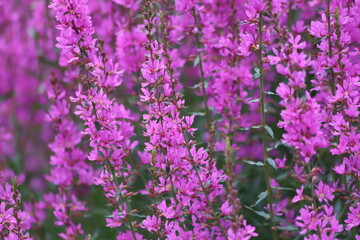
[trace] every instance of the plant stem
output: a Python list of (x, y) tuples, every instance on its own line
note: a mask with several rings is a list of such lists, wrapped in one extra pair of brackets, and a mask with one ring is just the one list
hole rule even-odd
[[(123, 206), (128, 206), (128, 205), (125, 199), (122, 195), (120, 187), (116, 176), (114, 168), (110, 162), (108, 162), (109, 167), (117, 189), (117, 193), (119, 194), (120, 200)], [(127, 214), (126, 217), (129, 222), (129, 226), (133, 239), (134, 240), (136, 240), (136, 237), (134, 229), (132, 223), (132, 218), (130, 214)], [(126, 211), (127, 213), (127, 210)]]
[[(195, 36), (197, 48), (197, 58), (199, 59), (199, 63), (198, 63), (200, 71), (201, 88), (204, 102), (205, 106), (205, 113), (208, 130), (210, 135), (209, 144), (210, 159), (212, 159), (214, 152), (214, 134), (213, 123), (212, 123), (208, 105), (208, 102), (205, 87), (205, 80), (201, 54), (198, 50), (201, 49), (200, 37), (199, 36), (198, 32), (196, 32)], [(196, 12), (194, 7), (192, 10), (195, 26), (197, 27), (198, 23), (197, 22), (197, 17)]]
[(272, 227), (271, 226), (272, 236), (273, 240), (277, 240), (278, 239), (276, 227), (274, 219), (273, 201), (272, 190), (270, 183), (270, 167), (268, 161), (268, 156), (269, 156), (267, 148), (268, 143), (267, 142), (266, 120), (265, 109), (265, 100), (264, 81), (262, 53), (262, 29), (263, 25), (262, 12), (260, 12), (259, 15), (258, 29), (259, 39), (259, 56), (258, 54), (259, 61), (260, 83), (260, 97), (261, 109), (262, 131), (263, 148), (264, 166), (265, 178), (266, 186), (268, 194), (267, 199), (269, 203), (270, 207), (270, 216)]
[[(314, 186), (313, 181), (312, 183), (312, 179), (310, 179), (311, 192), (311, 196), (313, 200), (314, 207), (317, 209), (317, 205), (315, 197)], [(307, 164), (307, 169), (310, 176), (311, 170), (310, 163)]]
[(338, 221), (342, 221), (342, 219), (346, 212), (349, 208), (351, 206), (352, 202), (350, 202), (346, 204), (345, 205), (342, 210), (340, 214), (338, 216)]
[[(122, 204), (128, 206), (127, 202), (126, 201), (123, 197), (121, 193), (120, 187), (116, 176), (114, 168), (110, 162), (108, 162), (109, 167), (117, 189), (117, 191), (119, 194), (120, 200)], [(132, 219), (130, 214), (126, 214), (128, 215), (126, 217), (129, 222), (129, 227), (132, 234), (133, 240), (136, 240), (136, 237), (134, 229), (132, 223)], [(89, 77), (89, 71), (85, 60), (83, 51), (80, 51), (80, 52), (82, 63), (84, 66), (86, 77), (87, 80)], [(96, 106), (94, 102), (92, 101), (91, 100), (93, 111), (96, 120), (97, 122), (98, 118), (96, 110)], [(88, 88), (90, 89), (92, 88), (90, 84), (88, 82)]]
[(204, 192), (205, 197), (207, 202), (211, 209), (213, 215), (216, 221), (218, 226), (222, 232), (225, 238), (228, 239), (227, 235), (223, 227), (222, 227), (219, 219), (212, 204), (211, 203), (207, 192), (203, 184), (198, 171), (197, 166), (193, 165), (196, 174), (201, 187), (203, 192)]
[[(214, 208), (211, 202), (210, 201), (208, 194), (203, 184), (198, 171), (197, 166), (193, 163), (191, 163), (193, 168), (195, 169), (195, 172), (199, 182), (202, 190), (205, 196), (207, 203), (209, 206), (211, 210), (212, 214), (216, 221), (218, 226), (226, 239), (227, 240), (228, 240), (228, 237), (225, 230), (224, 229), (221, 225), (219, 218), (216, 213)], [(186, 146), (187, 149), (190, 157), (193, 158), (190, 149), (191, 148), (190, 146), (186, 136), (185, 131), (186, 130), (182, 129), (182, 134), (183, 134)]]

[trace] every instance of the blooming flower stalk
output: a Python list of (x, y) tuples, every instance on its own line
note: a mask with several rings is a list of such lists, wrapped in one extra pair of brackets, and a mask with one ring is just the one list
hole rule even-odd
[(115, 239), (120, 240), (137, 239), (217, 239), (240, 240), (257, 239), (360, 240), (360, 132), (359, 128), (360, 104), (360, 0), (315, 0), (311, 1), (257, 0), (214, 0), (210, 1), (182, 0), (169, 1), (137, 0), (14, 0), (10, 1), (0, 0), (0, 160), (0, 239)]

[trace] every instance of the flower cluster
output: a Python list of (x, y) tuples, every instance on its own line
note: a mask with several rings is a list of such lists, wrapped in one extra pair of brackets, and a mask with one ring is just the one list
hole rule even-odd
[(5, 240), (30, 240), (32, 239), (27, 231), (30, 227), (29, 220), (28, 222), (29, 217), (26, 211), (22, 211), (20, 208), (21, 196), (19, 192), (17, 180), (14, 180), (13, 186), (6, 182), (1, 182), (0, 189), (0, 225), (0, 237)]
[(165, 1), (143, 0), (26, 0), (0, 1), (0, 84), (0, 239), (135, 239), (274, 239), (360, 239), (360, 59), (359, 0), (315, 0), (311, 1), (257, 0), (218, 0), (208, 1), (186, 0)]
[(64, 91), (55, 76), (51, 81), (48, 92), (48, 96), (54, 103), (50, 109), (47, 119), (53, 123), (58, 132), (53, 142), (49, 146), (55, 155), (50, 158), (50, 165), (53, 166), (47, 179), (54, 184), (58, 186), (58, 194), (52, 197), (53, 199), (50, 203), (57, 221), (54, 224), (58, 226), (66, 226), (66, 232), (58, 235), (64, 239), (69, 239), (76, 238), (83, 233), (81, 225), (74, 222), (74, 216), (80, 215), (87, 210), (84, 203), (78, 200), (73, 188), (89, 185), (93, 184), (93, 169), (85, 161), (86, 156), (84, 152), (75, 146), (81, 141), (81, 134), (74, 124), (69, 118), (69, 105), (66, 99), (65, 91)]

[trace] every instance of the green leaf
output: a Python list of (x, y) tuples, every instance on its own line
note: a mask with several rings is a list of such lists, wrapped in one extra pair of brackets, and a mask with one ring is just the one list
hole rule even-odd
[(257, 162), (248, 160), (244, 160), (242, 161), (250, 165), (263, 166), (264, 166), (264, 163), (262, 162)]
[(248, 21), (241, 21), (240, 20), (239, 25), (244, 25), (249, 24), (252, 22)]
[(275, 144), (274, 149), (276, 149), (282, 144), (281, 141), (279, 141)]
[(255, 102), (259, 102), (260, 100), (258, 97), (257, 99), (253, 99), (248, 102), (250, 103)]
[(265, 128), (270, 136), (274, 139), (274, 134), (272, 128), (270, 126), (266, 126), (263, 128)]
[(211, 178), (209, 181), (205, 182), (204, 186), (205, 188), (211, 185), (212, 181)]
[(267, 93), (265, 94), (272, 95), (278, 95), (276, 93), (269, 91), (268, 91), (264, 93)]
[(195, 116), (205, 116), (205, 113), (203, 112), (192, 112), (191, 114)]
[(283, 227), (278, 227), (279, 230), (292, 231), (299, 231), (299, 229), (294, 226), (290, 225)]
[(193, 66), (196, 67), (200, 61), (200, 56), (197, 56), (194, 61)]
[(257, 129), (261, 127), (258, 125), (257, 126), (253, 126), (248, 128), (239, 128), (239, 130), (243, 130), (241, 131), (252, 129)]
[(270, 215), (267, 213), (263, 211), (257, 211), (248, 206), (245, 206), (246, 208), (252, 211), (262, 217), (266, 219), (270, 219)]
[(254, 73), (252, 77), (253, 79), (257, 79), (260, 78), (261, 74), (260, 71), (261, 70), (257, 67), (254, 68)]
[(188, 88), (192, 89), (196, 89), (200, 87), (201, 85), (199, 84), (195, 84), (195, 85)]
[(272, 186), (273, 189), (284, 190), (289, 191), (293, 191), (296, 190), (292, 188), (280, 187), (276, 186)]
[(268, 196), (269, 192), (268, 194), (268, 191), (263, 191), (265, 192), (261, 192), (258, 196), (258, 200), (254, 203), (256, 204), (254, 204), (249, 207), (255, 207), (257, 205)]
[(274, 159), (270, 158), (267, 158), (267, 162), (276, 170), (277, 170), (277, 167), (275, 162)]

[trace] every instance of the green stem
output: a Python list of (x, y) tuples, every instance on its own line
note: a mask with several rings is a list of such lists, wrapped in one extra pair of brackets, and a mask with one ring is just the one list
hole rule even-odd
[[(211, 202), (210, 201), (208, 194), (203, 184), (201, 179), (196, 165), (192, 163), (191, 163), (193, 168), (195, 169), (195, 172), (199, 182), (202, 190), (205, 196), (207, 203), (211, 210), (212, 214), (216, 221), (218, 226), (226, 239), (227, 240), (228, 240), (228, 237), (226, 232), (222, 226), (221, 225), (219, 218), (216, 213), (214, 208)], [(187, 149), (190, 157), (192, 157), (192, 155), (190, 149), (189, 142), (186, 137), (186, 135), (184, 129), (182, 129), (182, 134), (183, 134)]]
[[(117, 189), (117, 193), (119, 194), (120, 200), (122, 205), (125, 206), (125, 205), (128, 206), (128, 205), (125, 199), (122, 195), (118, 180), (117, 179), (114, 168), (110, 162), (108, 162), (109, 167)], [(127, 214), (126, 217), (129, 222), (129, 226), (133, 239), (134, 240), (136, 240), (136, 237), (134, 229), (132, 223), (132, 218), (130, 214)], [(127, 209), (126, 212), (128, 213)]]
[[(199, 63), (198, 63), (200, 71), (201, 88), (204, 102), (205, 106), (205, 113), (207, 125), (210, 136), (209, 143), (210, 159), (212, 159), (214, 152), (214, 131), (209, 110), (207, 97), (205, 87), (205, 80), (203, 66), (201, 52), (197, 51), (197, 58), (199, 59)], [(202, 49), (201, 48), (200, 38), (198, 32), (195, 35), (197, 50)], [(194, 7), (192, 10), (195, 26), (197, 27), (198, 23), (197, 22), (197, 17), (196, 12)]]
[(265, 127), (267, 126), (266, 120), (265, 109), (265, 100), (264, 81), (263, 66), (262, 43), (263, 45), (262, 38), (262, 31), (263, 23), (262, 12), (260, 12), (259, 15), (258, 29), (259, 37), (259, 56), (258, 54), (259, 60), (260, 82), (260, 97), (261, 109), (262, 131), (263, 148), (264, 166), (265, 178), (266, 186), (268, 194), (267, 199), (269, 203), (270, 207), (270, 216), (272, 227), (271, 226), (272, 236), (273, 240), (277, 240), (278, 238), (276, 227), (274, 219), (273, 198), (272, 193), (272, 189), (270, 185), (270, 166), (268, 162), (268, 158), (269, 156), (267, 146), (268, 145), (267, 140), (267, 132)]
[(203, 192), (204, 192), (205, 197), (207, 202), (211, 209), (213, 215), (216, 221), (218, 226), (227, 240), (228, 240), (228, 238), (226, 232), (222, 226), (221, 225), (218, 215), (217, 215), (213, 206), (210, 201), (209, 197), (205, 188), (202, 182), (198, 171), (197, 166), (193, 165), (196, 174), (201, 187)]
[[(314, 204), (315, 211), (317, 211), (317, 199), (315, 197), (314, 186), (313, 182), (311, 178), (311, 170), (310, 161), (307, 165), (307, 169), (310, 176), (310, 180), (311, 192), (311, 197), (313, 201), (313, 206)], [(317, 235), (318, 235), (320, 239), (321, 237), (321, 229), (318, 224), (317, 226)]]
[[(317, 208), (317, 203), (315, 198), (314, 185), (311, 178), (310, 178), (311, 194), (311, 196), (313, 200), (313, 203), (316, 210)], [(310, 163), (307, 164), (307, 169), (310, 176), (311, 170)]]
[(350, 202), (346, 204), (345, 205), (340, 214), (339, 216), (338, 214), (338, 220), (341, 221), (347, 210), (348, 210), (352, 203)]
[[(121, 192), (118, 181), (116, 176), (115, 171), (113, 167), (109, 161), (108, 164), (111, 171), (117, 190), (117, 191), (119, 194), (122, 205), (124, 205), (128, 206), (128, 205), (122, 195)], [(129, 224), (130, 230), (132, 234), (133, 240), (136, 240), (135, 232), (132, 224), (131, 215), (129, 214), (128, 213), (126, 217), (129, 222)], [(84, 66), (86, 77), (87, 80), (89, 77), (88, 69), (86, 63), (84, 56), (83, 51), (81, 51), (81, 55), (82, 63)], [(97, 122), (98, 117), (97, 115), (95, 103), (92, 101), (91, 100), (94, 115)], [(91, 89), (91, 85), (89, 83), (88, 85), (89, 89)]]

